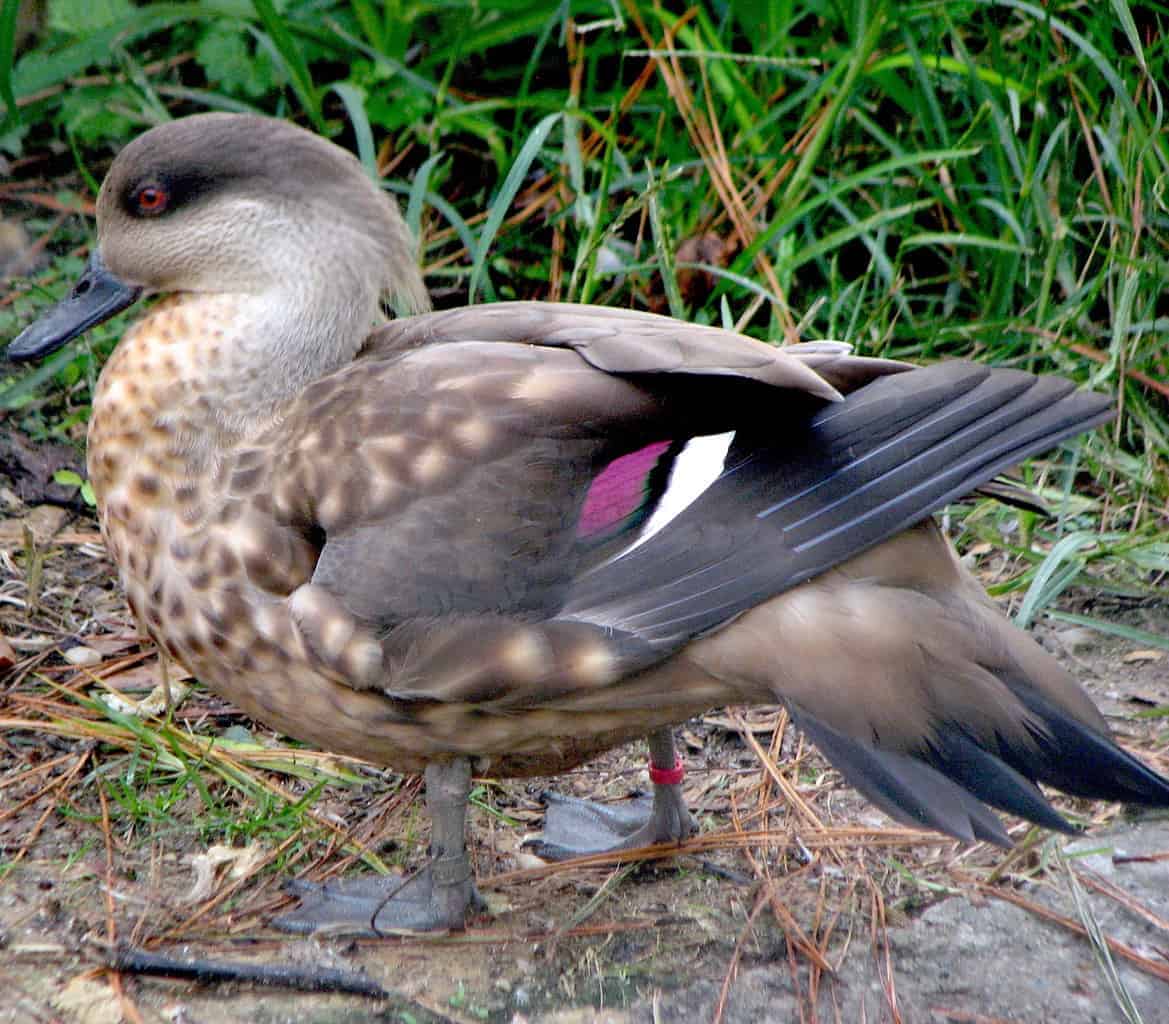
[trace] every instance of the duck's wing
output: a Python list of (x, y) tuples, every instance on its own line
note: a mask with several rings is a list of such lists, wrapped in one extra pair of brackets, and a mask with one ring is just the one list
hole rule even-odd
[(1111, 416), (1111, 402), (1103, 395), (1078, 391), (1066, 380), (953, 362), (877, 379), (840, 402), (808, 415), (799, 427), (774, 440), (753, 429), (738, 432), (717, 480), (663, 532), (628, 554), (583, 576), (572, 590), (564, 613), (626, 629), (660, 642), (700, 635), (761, 601), (822, 572), (899, 533), (943, 505), (982, 484), (1007, 467)]
[[(804, 358), (732, 334), (661, 318), (577, 307), (508, 304), (414, 318), (386, 330), (399, 333), (343, 371), (310, 387), (283, 424), (275, 504), (323, 543), (312, 580), (367, 627), (392, 635), (411, 656), (425, 635), (427, 648), (448, 649), (435, 635), (465, 635), (461, 620), (475, 620), (482, 641), (497, 620), (501, 650), (563, 645), (580, 664), (604, 665), (597, 678), (615, 679), (646, 667), (746, 610), (892, 536), (1009, 464), (1109, 415), (1107, 398), (1074, 392), (1066, 381), (957, 363), (906, 372), (903, 365), (856, 359), (838, 344), (811, 345)], [(734, 436), (714, 458), (713, 483), (663, 530), (653, 520), (673, 494), (686, 449), (694, 439), (724, 432)], [(501, 700), (538, 700), (574, 682), (553, 686), (544, 671), (519, 673), (512, 688), (502, 667), (496, 689)], [(820, 373), (850, 385), (871, 380), (842, 400)], [(419, 684), (452, 695), (458, 690), (433, 675)], [(549, 662), (553, 676), (565, 669), (559, 655)]]
[[(269, 443), (277, 461), (272, 477), (275, 508), (321, 550), (312, 581), (363, 625), (389, 637), (387, 658), (417, 664), (419, 647), (451, 649), (441, 636), (466, 635), (461, 624), (474, 619), (481, 650), (493, 628), (501, 651), (518, 649), (511, 624), (551, 623), (559, 614), (576, 579), (634, 542), (677, 489), (678, 461), (690, 440), (752, 423), (780, 428), (841, 397), (820, 373), (845, 381), (904, 371), (903, 364), (853, 358), (842, 344), (808, 345), (802, 357), (737, 335), (654, 316), (594, 309), (517, 304), (411, 318), (386, 327), (352, 366), (308, 388)], [(632, 634), (577, 620), (547, 625), (580, 662), (582, 636), (599, 635), (608, 654), (593, 652), (607, 679), (660, 659), (669, 652)], [(525, 673), (533, 700), (559, 689), (540, 674)], [(454, 694), (438, 672), (422, 672), (424, 688)]]
[[(276, 500), (284, 515), (323, 535), (324, 545), (314, 580), (342, 597), (360, 619), (390, 626), (423, 616), (492, 611), (540, 618), (555, 613), (573, 576), (642, 524), (666, 492), (675, 451), (694, 435), (732, 429), (744, 397), (763, 416), (764, 398), (822, 405), (796, 386), (771, 386), (727, 375), (704, 389), (710, 400), (697, 405), (706, 378), (688, 374), (663, 387), (646, 386), (647, 374), (625, 377), (598, 371), (570, 349), (498, 342), (463, 341), (433, 344), (399, 359), (366, 359), (310, 388), (283, 422), (277, 445)], [(795, 362), (791, 377), (834, 395), (815, 374)], [(638, 479), (618, 479), (636, 466)], [(613, 484), (627, 503), (614, 502)]]
[(841, 399), (825, 376), (849, 379), (902, 371), (902, 364), (853, 358), (842, 344), (810, 345), (800, 357), (742, 336), (645, 314), (519, 302), (422, 316), (392, 323), (377, 335), (354, 365), (310, 387), (285, 420), (276, 446), (282, 461), (276, 475), (281, 507), (322, 533), (325, 543), (313, 580), (339, 597), (361, 620), (388, 629), (419, 618), (488, 613), (537, 619), (555, 616), (577, 574), (622, 549), (657, 511), (673, 480), (678, 457), (692, 437), (728, 431), (753, 420), (762, 427)]

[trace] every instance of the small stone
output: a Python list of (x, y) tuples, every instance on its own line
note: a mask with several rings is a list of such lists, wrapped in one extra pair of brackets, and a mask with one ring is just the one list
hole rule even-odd
[(64, 651), (63, 656), (68, 663), (80, 667), (91, 667), (100, 664), (102, 660), (102, 656), (100, 652), (84, 645), (78, 644)]
[(1065, 629), (1058, 630), (1056, 634), (1059, 640), (1068, 650), (1075, 652), (1093, 648), (1097, 642), (1097, 634), (1091, 630), (1081, 627), (1072, 627)]

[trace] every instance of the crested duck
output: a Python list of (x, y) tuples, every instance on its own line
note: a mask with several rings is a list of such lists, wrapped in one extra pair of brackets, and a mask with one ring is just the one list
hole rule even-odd
[[(685, 838), (692, 830), (669, 726), (722, 703), (779, 702), (851, 784), (894, 817), (960, 838), (1010, 844), (994, 807), (1067, 832), (1036, 782), (1082, 796), (1169, 806), (1169, 782), (1118, 747), (1080, 685), (1031, 639), (1008, 623), (953, 555), (930, 514), (1019, 460), (1109, 418), (1110, 401), (1059, 379), (953, 361), (923, 368), (855, 356), (835, 342), (775, 348), (730, 332), (628, 310), (519, 301), (432, 313), (398, 208), (343, 149), (281, 120), (215, 112), (150, 129), (114, 160), (97, 199), (97, 244), (73, 293), (10, 344), (11, 359), (38, 358), (146, 295), (164, 295), (127, 331), (101, 373), (88, 430), (88, 465), (104, 534), (135, 614), (162, 649), (251, 716), (305, 742), (425, 775), (432, 833), (429, 864), (410, 878), (309, 887), (282, 927), (370, 932), (461, 927), (477, 899), (464, 842), (465, 809), (473, 769), (500, 775), (556, 774), (618, 744), (649, 737), (653, 798), (619, 810), (561, 797), (551, 803), (540, 853), (550, 858)], [(701, 448), (714, 469), (680, 501), (684, 464)], [(384, 299), (411, 315), (384, 322)]]

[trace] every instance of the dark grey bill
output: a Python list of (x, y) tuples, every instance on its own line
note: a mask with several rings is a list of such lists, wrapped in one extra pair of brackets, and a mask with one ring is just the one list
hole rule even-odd
[(99, 252), (95, 249), (91, 254), (86, 269), (67, 297), (24, 330), (7, 348), (7, 358), (12, 361), (25, 361), (45, 357), (92, 327), (103, 322), (135, 302), (142, 292), (141, 288), (124, 283), (107, 270), (101, 260)]

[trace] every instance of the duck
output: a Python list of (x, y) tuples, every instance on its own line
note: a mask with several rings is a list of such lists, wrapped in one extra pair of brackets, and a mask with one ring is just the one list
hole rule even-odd
[(38, 359), (147, 296), (156, 298), (124, 334), (99, 375), (88, 430), (87, 463), (102, 530), (135, 617), (163, 651), (249, 716), (307, 744), (423, 775), (432, 836), (423, 867), (409, 875), (299, 885), (299, 904), (274, 923), (291, 931), (364, 934), (460, 929), (482, 908), (466, 848), (466, 810), (472, 776), (554, 776), (621, 744), (647, 740), (652, 794), (610, 806), (551, 794), (538, 855), (552, 859), (682, 841), (694, 831), (671, 727), (720, 705), (779, 704), (849, 783), (893, 818), (968, 842), (1012, 843), (996, 810), (1069, 833), (1039, 784), (1081, 797), (1169, 807), (1169, 781), (1119, 746), (1087, 694), (1055, 658), (1005, 618), (952, 551), (933, 514), (1019, 461), (1110, 419), (1112, 401), (1060, 378), (954, 360), (923, 366), (859, 355), (837, 341), (775, 347), (731, 331), (629, 309), (524, 301), (431, 311), (410, 235), (395, 203), (344, 149), (283, 119), (209, 112), (162, 123), (128, 143), (114, 159), (96, 201), (97, 242), (73, 291), (10, 343), (10, 360)]

